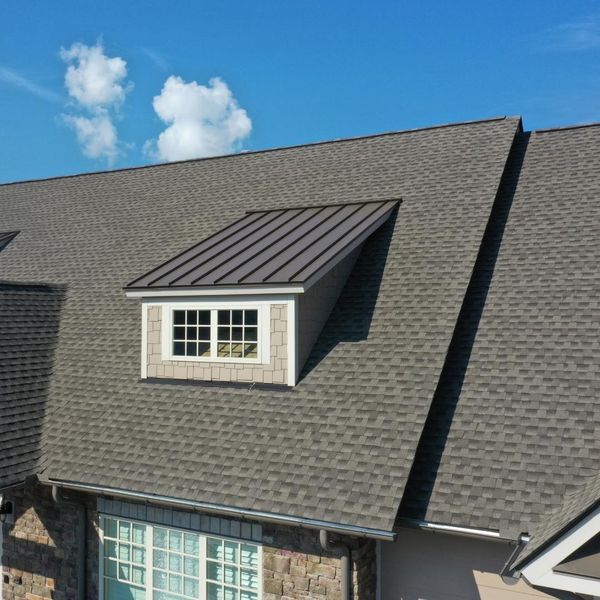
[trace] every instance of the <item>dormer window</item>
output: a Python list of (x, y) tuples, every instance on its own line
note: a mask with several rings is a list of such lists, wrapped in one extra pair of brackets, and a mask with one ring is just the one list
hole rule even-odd
[(172, 358), (180, 360), (185, 359), (212, 360), (217, 359), (229, 361), (243, 359), (250, 361), (257, 361), (259, 357), (259, 334), (258, 309), (215, 309), (207, 310), (185, 309), (173, 309), (172, 314)]

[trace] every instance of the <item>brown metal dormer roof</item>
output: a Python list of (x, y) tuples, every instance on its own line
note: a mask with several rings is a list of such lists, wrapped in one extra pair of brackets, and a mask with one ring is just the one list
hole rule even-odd
[(293, 284), (311, 284), (346, 256), (387, 220), (399, 201), (395, 200), (366, 202), (247, 212), (245, 216), (130, 283), (126, 289), (167, 288), (218, 286)]

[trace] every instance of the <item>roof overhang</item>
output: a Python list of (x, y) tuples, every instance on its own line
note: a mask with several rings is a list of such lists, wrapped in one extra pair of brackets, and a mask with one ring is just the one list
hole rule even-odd
[(261, 295), (300, 294), (306, 292), (309, 288), (304, 284), (297, 284), (293, 285), (259, 286), (211, 286), (201, 287), (171, 288), (147, 289), (149, 288), (126, 288), (125, 293), (128, 298), (156, 298), (179, 297), (222, 296)]
[(544, 587), (581, 594), (588, 594), (594, 596), (600, 596), (600, 574), (595, 578), (560, 572), (556, 567), (600, 532), (600, 506), (593, 511), (574, 525), (547, 548), (526, 562), (521, 568), (521, 574), (531, 585)]
[(134, 501), (179, 508), (184, 510), (199, 511), (237, 518), (247, 519), (315, 530), (325, 530), (340, 534), (385, 541), (394, 541), (397, 536), (395, 532), (321, 520), (240, 508), (207, 502), (190, 500), (115, 488), (49, 478), (45, 479), (40, 478), (39, 482), (44, 485), (54, 486), (78, 492), (109, 496)]

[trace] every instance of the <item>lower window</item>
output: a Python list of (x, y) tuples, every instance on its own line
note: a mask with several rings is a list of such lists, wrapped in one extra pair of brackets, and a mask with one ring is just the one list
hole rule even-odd
[(260, 594), (259, 557), (260, 548), (257, 544), (112, 517), (102, 516), (101, 573), (103, 600), (258, 600)]

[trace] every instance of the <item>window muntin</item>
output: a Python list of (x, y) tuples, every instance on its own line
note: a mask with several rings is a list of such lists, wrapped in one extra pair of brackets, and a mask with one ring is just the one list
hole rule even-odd
[(206, 582), (206, 600), (258, 600), (258, 547), (253, 544), (209, 537), (207, 541)]
[(200, 533), (110, 517), (101, 516), (103, 556), (101, 578), (103, 586), (103, 600), (119, 600), (124, 597), (136, 600), (259, 600), (260, 587), (259, 556), (260, 546), (246, 541), (204, 535)]
[(162, 598), (163, 594), (170, 599), (176, 600), (193, 599), (199, 598), (200, 592), (200, 535), (192, 532), (185, 532), (154, 526), (153, 531), (153, 580), (152, 584), (155, 598)]
[(126, 591), (131, 598), (136, 600), (145, 598), (143, 591), (146, 584), (146, 525), (120, 519), (104, 518), (104, 535), (103, 550), (105, 589), (106, 597), (117, 597)]
[(259, 311), (255, 308), (249, 309), (241, 308), (239, 309), (173, 309), (172, 314), (171, 340), (173, 358), (186, 358), (210, 360), (215, 358), (221, 360), (243, 360), (256, 361), (259, 357)]
[(233, 310), (217, 310), (217, 317), (218, 322), (217, 335), (217, 353), (219, 357), (244, 358), (249, 358), (256, 359), (258, 355), (258, 311), (255, 309), (235, 309)]
[(211, 355), (211, 310), (175, 310), (173, 313), (173, 355), (180, 356), (203, 357), (207, 357)]

